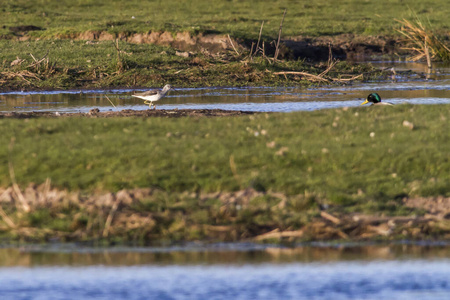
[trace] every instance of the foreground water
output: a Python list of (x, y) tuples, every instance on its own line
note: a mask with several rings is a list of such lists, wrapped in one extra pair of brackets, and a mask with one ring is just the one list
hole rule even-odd
[(204, 248), (137, 248), (87, 249), (71, 248), (67, 249), (15, 248), (0, 249), (0, 299), (6, 299), (293, 299), (450, 299), (450, 245), (426, 246), (398, 245), (394, 246), (344, 247), (309, 247), (287, 248), (236, 245), (231, 247)]
[[(438, 65), (429, 74), (424, 64), (416, 63), (382, 62), (373, 62), (381, 68), (393, 67), (397, 75), (406, 70), (411, 70), (418, 73), (411, 76), (405, 76), (393, 75), (392, 80), (369, 83), (357, 83), (352, 85), (338, 86), (334, 85), (307, 89), (294, 87), (284, 88), (270, 88), (266, 87), (246, 88), (214, 88), (178, 89), (158, 103), (158, 109), (214, 109), (283, 112), (357, 106), (372, 92), (378, 92), (384, 100), (396, 104), (404, 103), (419, 104), (445, 104), (450, 103), (450, 66)], [(102, 111), (116, 111), (126, 109), (143, 110), (149, 108), (139, 99), (130, 96), (137, 90), (127, 89), (117, 89), (115, 90), (83, 90), (31, 92), (26, 91), (22, 92), (0, 93), (0, 112), (14, 111), (18, 112), (41, 111), (70, 112), (86, 112), (93, 108), (98, 108)]]

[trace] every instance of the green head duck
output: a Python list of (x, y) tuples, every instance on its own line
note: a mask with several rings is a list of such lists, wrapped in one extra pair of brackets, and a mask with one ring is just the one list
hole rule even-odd
[(381, 97), (376, 93), (372, 93), (368, 95), (365, 101), (360, 105), (362, 105), (366, 104), (370, 102), (374, 104), (381, 103)]

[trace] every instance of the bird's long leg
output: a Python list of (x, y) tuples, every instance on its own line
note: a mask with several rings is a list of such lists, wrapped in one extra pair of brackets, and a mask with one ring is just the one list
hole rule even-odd
[(153, 104), (154, 103), (148, 100), (144, 100), (144, 104), (149, 105), (149, 109), (151, 109), (151, 108)]

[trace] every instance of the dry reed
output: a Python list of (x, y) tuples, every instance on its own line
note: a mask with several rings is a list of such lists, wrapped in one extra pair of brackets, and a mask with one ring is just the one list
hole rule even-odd
[(399, 20), (395, 20), (401, 24), (401, 28), (396, 30), (405, 37), (405, 41), (412, 45), (409, 47), (404, 47), (403, 49), (412, 51), (418, 54), (408, 58), (414, 61), (417, 61), (426, 58), (430, 68), (431, 66), (431, 59), (446, 61), (450, 61), (450, 48), (440, 41), (432, 31), (426, 28), (426, 27), (420, 19), (416, 17), (414, 21), (412, 21), (405, 19)]

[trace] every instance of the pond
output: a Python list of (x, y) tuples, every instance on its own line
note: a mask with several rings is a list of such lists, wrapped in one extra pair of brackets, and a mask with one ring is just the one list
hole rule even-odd
[[(438, 65), (428, 74), (425, 64), (417, 63), (383, 62), (372, 62), (381, 69), (394, 68), (392, 80), (366, 83), (356, 83), (349, 85), (337, 85), (308, 88), (290, 87), (256, 87), (234, 88), (219, 87), (197, 88), (178, 88), (157, 104), (157, 109), (214, 109), (267, 112), (283, 112), (357, 106), (361, 104), (370, 92), (376, 92), (380, 94), (383, 100), (396, 104), (404, 103), (419, 104), (443, 104), (450, 103), (450, 67), (446, 65)], [(65, 91), (19, 92), (0, 93), (0, 112), (9, 112), (51, 111), (58, 112), (87, 112), (93, 108), (98, 108), (102, 111), (119, 111), (124, 109), (143, 110), (148, 109), (148, 105), (144, 105), (142, 100), (130, 96), (135, 92), (142, 91), (133, 89), (115, 89), (111, 90), (69, 90)], [(408, 70), (415, 71), (413, 75), (403, 76), (395, 75)]]
[(246, 244), (226, 244), (203, 247), (197, 246), (162, 248), (86, 248), (74, 246), (54, 247), (33, 246), (20, 248), (0, 248), (0, 299), (209, 299), (383, 299), (450, 299), (450, 244), (433, 244), (417, 245), (405, 243), (393, 245), (336, 245), (300, 246), (292, 248)]

